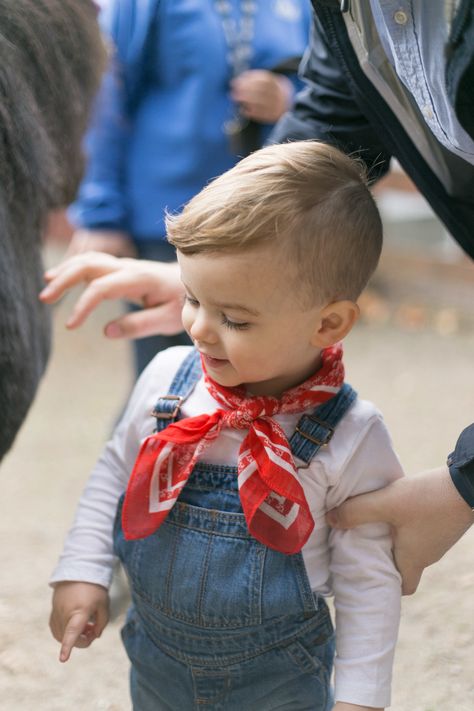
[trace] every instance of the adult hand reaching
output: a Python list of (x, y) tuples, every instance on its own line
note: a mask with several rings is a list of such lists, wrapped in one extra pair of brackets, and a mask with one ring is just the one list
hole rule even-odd
[(125, 315), (107, 324), (104, 329), (105, 335), (110, 338), (138, 338), (156, 334), (172, 335), (182, 331), (181, 315), (183, 291), (177, 263), (165, 263), (114, 257), (104, 253), (88, 252), (69, 258), (46, 272), (45, 278), (48, 283), (38, 297), (46, 303), (54, 303), (66, 292), (83, 281), (88, 285), (75, 304), (71, 315), (65, 325), (72, 330), (79, 327), (96, 307), (105, 300), (116, 299), (124, 299), (143, 306), (143, 310)]
[(338, 507), (327, 513), (326, 518), (330, 526), (337, 529), (348, 529), (365, 523), (378, 522), (386, 522), (392, 525), (395, 562), (402, 576), (402, 594), (412, 594), (416, 591), (424, 568), (438, 561), (465, 532), (474, 523), (474, 513), (460, 496), (453, 484), (447, 466), (400, 479), (385, 488), (349, 499)]

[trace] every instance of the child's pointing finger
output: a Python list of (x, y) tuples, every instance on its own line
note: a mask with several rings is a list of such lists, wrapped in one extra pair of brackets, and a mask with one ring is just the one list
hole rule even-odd
[(78, 611), (72, 615), (66, 626), (62, 640), (59, 659), (62, 663), (68, 661), (73, 647), (88, 647), (95, 637), (94, 626), (88, 622), (89, 618), (87, 611)]

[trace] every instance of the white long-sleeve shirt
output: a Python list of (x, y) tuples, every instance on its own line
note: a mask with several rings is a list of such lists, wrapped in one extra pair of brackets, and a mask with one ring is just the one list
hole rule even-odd
[[(393, 563), (389, 530), (385, 524), (364, 525), (350, 531), (329, 530), (323, 514), (350, 496), (385, 486), (402, 475), (401, 467), (380, 414), (371, 403), (357, 399), (338, 425), (330, 443), (319, 451), (308, 467), (297, 459), (298, 474), (315, 522), (315, 527), (302, 552), (312, 590), (335, 598), (336, 626), (335, 699), (361, 705), (384, 707), (390, 704), (391, 671), (399, 621), (401, 588), (400, 577)], [(180, 364), (189, 351), (188, 347), (177, 347), (162, 352), (154, 359), (139, 379), (124, 415), (93, 470), (79, 503), (74, 523), (67, 537), (61, 557), (51, 579), (51, 583), (68, 580), (89, 582), (109, 587), (114, 564), (112, 529), (119, 497), (125, 490), (142, 440), (152, 433), (156, 421), (150, 414), (158, 398), (168, 393), (171, 382)], [(236, 464), (240, 445), (247, 432), (225, 428), (214, 443), (205, 450), (205, 462), (219, 464)], [(215, 411), (220, 406), (209, 393), (202, 378), (181, 409), (184, 418)], [(290, 438), (302, 413), (276, 415), (275, 419)]]

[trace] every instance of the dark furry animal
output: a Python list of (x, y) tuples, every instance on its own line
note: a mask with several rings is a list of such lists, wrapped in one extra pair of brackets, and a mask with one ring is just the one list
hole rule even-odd
[(87, 123), (89, 112), (105, 62), (105, 49), (97, 24), (95, 4), (90, 0), (0, 0), (0, 460), (10, 447), (33, 399), (48, 358), (50, 347), (50, 328), (48, 310), (37, 299), (42, 284), (41, 233), (49, 211), (69, 203), (74, 196), (82, 171), (81, 139)]

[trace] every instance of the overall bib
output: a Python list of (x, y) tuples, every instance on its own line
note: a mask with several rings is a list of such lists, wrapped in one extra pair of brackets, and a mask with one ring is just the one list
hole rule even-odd
[[(114, 530), (114, 547), (129, 577), (133, 603), (122, 631), (122, 638), (131, 662), (131, 693), (134, 711), (277, 711), (329, 711), (333, 704), (330, 683), (334, 652), (334, 631), (327, 606), (322, 596), (312, 593), (301, 553), (286, 555), (263, 545), (249, 534), (239, 498), (236, 467), (198, 463), (166, 520), (155, 533), (143, 539), (125, 541), (121, 524), (122, 498), (119, 504)], [(337, 396), (301, 419), (290, 443), (294, 457), (307, 464), (320, 447), (328, 441), (336, 424), (356, 397), (355, 392), (346, 383)], [(164, 429), (177, 416), (178, 404), (190, 394), (201, 374), (199, 357), (194, 350), (183, 362), (170, 388), (170, 395), (159, 400), (155, 409), (158, 430)]]

